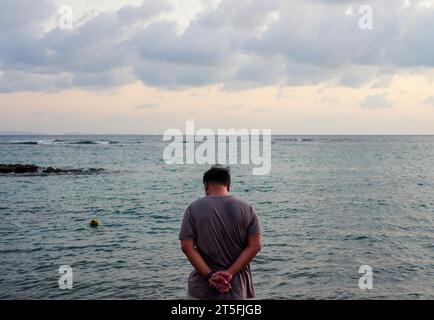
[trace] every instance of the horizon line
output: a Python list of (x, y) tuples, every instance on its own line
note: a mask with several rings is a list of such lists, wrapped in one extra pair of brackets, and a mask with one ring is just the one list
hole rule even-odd
[[(0, 136), (163, 136), (165, 133), (55, 133), (15, 132), (0, 132)], [(272, 132), (271, 136), (434, 136), (434, 133), (333, 133), (315, 133), (309, 134), (293, 133), (295, 134), (287, 133), (279, 133), (273, 134)], [(182, 137), (187, 135), (183, 134)], [(234, 136), (240, 136), (235, 134)], [(217, 136), (218, 134), (213, 135)]]

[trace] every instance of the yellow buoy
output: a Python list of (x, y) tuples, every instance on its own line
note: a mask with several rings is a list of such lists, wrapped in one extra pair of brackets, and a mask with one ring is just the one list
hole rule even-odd
[(93, 218), (90, 222), (90, 226), (93, 228), (95, 228), (99, 226), (99, 224), (98, 220), (94, 219)]

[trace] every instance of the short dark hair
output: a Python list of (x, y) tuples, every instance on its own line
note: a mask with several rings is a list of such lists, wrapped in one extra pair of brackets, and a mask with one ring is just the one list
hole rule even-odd
[(203, 179), (203, 183), (205, 184), (214, 183), (229, 186), (231, 182), (230, 169), (229, 167), (213, 166), (213, 167), (204, 173)]

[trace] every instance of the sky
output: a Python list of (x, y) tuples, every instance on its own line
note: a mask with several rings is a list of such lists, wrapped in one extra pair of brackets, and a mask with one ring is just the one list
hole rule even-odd
[(72, 0), (0, 0), (0, 132), (35, 132), (52, 134), (75, 133), (104, 134), (160, 134), (171, 128), (185, 129), (185, 121), (194, 120), (197, 128), (272, 129), (273, 134), (434, 134), (434, 0), (385, 0), (381, 1), (321, 0)]

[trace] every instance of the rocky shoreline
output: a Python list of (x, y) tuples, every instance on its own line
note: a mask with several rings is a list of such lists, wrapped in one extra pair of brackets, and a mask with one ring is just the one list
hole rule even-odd
[(39, 171), (39, 167), (35, 165), (31, 165), (11, 164), (0, 164), (0, 173), (36, 173)]
[(44, 174), (86, 174), (99, 173), (105, 170), (100, 168), (80, 169), (63, 169), (52, 167), (40, 167), (36, 165), (32, 164), (0, 164), (0, 174), (39, 174), (37, 173)]

